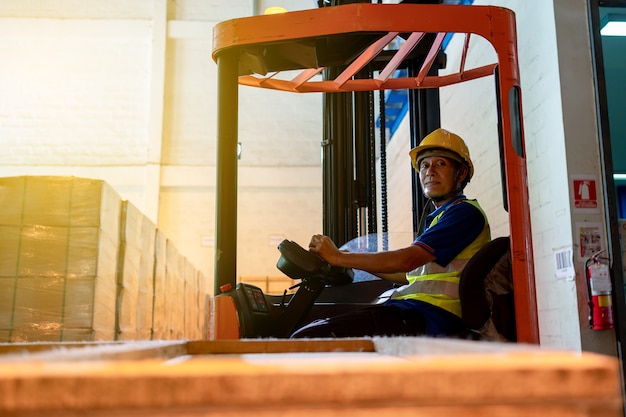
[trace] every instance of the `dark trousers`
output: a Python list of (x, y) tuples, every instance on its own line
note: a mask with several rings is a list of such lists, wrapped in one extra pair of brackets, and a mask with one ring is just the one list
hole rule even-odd
[(393, 300), (384, 304), (370, 306), (328, 318), (314, 321), (300, 328), (292, 334), (291, 338), (331, 338), (381, 336), (416, 336), (420, 335), (443, 336), (461, 333), (464, 329), (461, 319), (454, 315), (442, 309), (423, 302), (411, 300), (405, 300), (399, 301)]

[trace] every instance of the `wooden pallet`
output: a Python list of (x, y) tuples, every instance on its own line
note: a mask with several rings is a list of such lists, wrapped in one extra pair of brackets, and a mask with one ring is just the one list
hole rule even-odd
[(543, 350), (535, 346), (424, 338), (374, 338), (369, 339), (301, 340), (245, 340), (56, 344), (13, 344), (0, 346), (0, 415), (5, 416), (136, 416), (323, 416), (351, 415), (356, 417), (393, 415), (481, 417), (497, 416), (518, 417), (538, 416), (567, 417), (593, 416), (612, 417), (623, 416), (623, 406), (617, 358), (588, 353)]

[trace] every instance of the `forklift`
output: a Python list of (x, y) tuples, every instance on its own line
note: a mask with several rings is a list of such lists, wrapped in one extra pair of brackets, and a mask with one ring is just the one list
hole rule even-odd
[[(376, 279), (354, 282), (354, 271), (331, 267), (320, 258), (287, 239), (279, 245), (278, 269), (299, 282), (296, 294), (269, 295), (253, 285), (236, 283), (238, 86), (272, 89), (294, 94), (324, 94), (323, 191), (323, 232), (340, 245), (379, 231), (373, 186), (376, 180), (373, 92), (408, 90), (411, 146), (416, 146), (425, 135), (439, 126), (438, 88), (485, 77), (493, 77), (497, 96), (499, 144), (503, 193), (503, 204), (509, 215), (510, 237), (504, 239), (510, 258), (514, 330), (513, 341), (538, 345), (539, 341), (525, 155), (521, 95), (517, 53), (515, 16), (511, 10), (493, 6), (468, 6), (404, 1), (398, 4), (378, 4), (359, 2), (320, 1), (316, 9), (235, 19), (219, 23), (214, 29), (213, 57), (218, 69), (218, 107), (215, 263), (214, 322), (212, 338), (286, 337), (299, 326), (309, 321), (377, 301), (392, 284)], [(480, 36), (492, 45), (497, 55), (497, 62), (473, 68), (465, 68), (470, 37)], [(438, 70), (446, 66), (446, 56), (442, 46), (452, 33), (466, 37), (457, 72), (440, 75)], [(414, 232), (418, 230), (419, 215), (426, 205), (416, 187), (413, 191)], [(384, 124), (384, 102), (379, 120)]]
[[(366, 159), (362, 148), (350, 134), (349, 122), (336, 113), (350, 110), (360, 115), (367, 92), (400, 89), (411, 90), (413, 106), (421, 108), (438, 87), (494, 75), (500, 106), (500, 144), (503, 174), (508, 192), (503, 193), (511, 222), (510, 237), (503, 238), (510, 254), (517, 342), (538, 343), (524, 151), (514, 17), (510, 11), (496, 7), (407, 4), (390, 5), (354, 3), (289, 13), (231, 20), (215, 26), (214, 57), (219, 66), (219, 122), (215, 296), (211, 301), (215, 337), (211, 340), (81, 344), (10, 344), (2, 347), (0, 387), (0, 415), (19, 416), (49, 415), (191, 416), (210, 415), (250, 416), (298, 415), (333, 416), (346, 413), (362, 416), (398, 415), (498, 415), (621, 416), (623, 407), (618, 360), (586, 352), (551, 351), (532, 346), (504, 345), (419, 338), (376, 338), (324, 340), (281, 340), (292, 328), (318, 311), (323, 305), (353, 307), (358, 303), (378, 294), (361, 290), (372, 285), (378, 292), (381, 280), (359, 280), (358, 271), (334, 268), (288, 239), (280, 243), (277, 268), (300, 281), (296, 295), (273, 298), (252, 285), (236, 285), (237, 86), (248, 85), (294, 93), (323, 93), (327, 109), (325, 127), (338, 130), (324, 154), (325, 233), (344, 243), (363, 230), (361, 218), (348, 211), (362, 212), (362, 200), (353, 195), (352, 181), (347, 174), (341, 193), (331, 186), (340, 178), (336, 171), (359, 172), (333, 166), (346, 153)], [(431, 68), (442, 63), (440, 49), (447, 32), (482, 36), (493, 44), (499, 60), (493, 64), (439, 77)], [(387, 49), (386, 45), (399, 36), (414, 47)], [(413, 124), (418, 138), (433, 125)], [(281, 70), (298, 73), (284, 81), (275, 76)], [(408, 67), (406, 75), (391, 77), (397, 68)], [(469, 261), (485, 266), (478, 253)], [(412, 120), (426, 116), (413, 108)], [(370, 239), (365, 233), (356, 239)]]

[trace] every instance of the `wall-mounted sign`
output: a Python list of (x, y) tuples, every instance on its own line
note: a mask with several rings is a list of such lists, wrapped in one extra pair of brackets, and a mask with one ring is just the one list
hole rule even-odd
[(603, 226), (602, 223), (588, 222), (583, 222), (575, 224), (578, 231), (578, 244), (579, 250), (577, 251), (578, 255), (577, 257), (579, 261), (585, 261), (606, 248), (605, 243)]
[(596, 177), (592, 176), (577, 176), (572, 178), (572, 194), (574, 198), (574, 203), (573, 210), (578, 211), (599, 212), (598, 193), (598, 181)]

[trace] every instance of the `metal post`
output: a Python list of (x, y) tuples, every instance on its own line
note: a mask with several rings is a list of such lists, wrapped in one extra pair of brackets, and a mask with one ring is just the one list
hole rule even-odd
[(237, 156), (238, 136), (238, 55), (231, 51), (223, 51), (217, 58), (218, 82), (217, 133), (216, 194), (215, 253), (214, 286), (214, 294), (217, 295), (222, 292), (221, 287), (226, 284), (230, 284), (234, 287), (236, 283), (237, 223), (237, 182), (238, 160)]
[[(354, 209), (354, 164), (353, 127), (353, 102), (351, 93), (325, 93), (324, 98), (324, 128), (323, 153), (323, 232), (332, 238), (336, 244), (340, 246), (354, 238), (357, 230), (356, 213)], [(332, 74), (341, 70), (335, 68), (330, 68), (326, 70)], [(335, 76), (331, 75), (331, 80)]]

